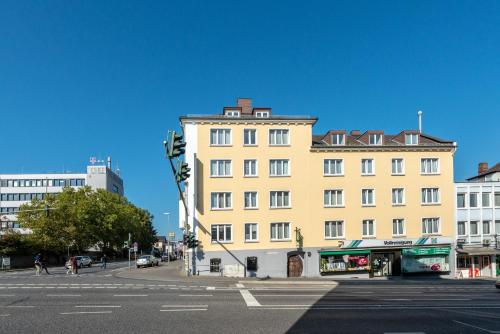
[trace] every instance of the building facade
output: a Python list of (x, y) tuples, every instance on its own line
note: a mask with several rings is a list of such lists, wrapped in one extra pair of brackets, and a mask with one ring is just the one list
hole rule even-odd
[(456, 199), (456, 227), (457, 245), (456, 249), (457, 257), (457, 277), (464, 278), (487, 277), (495, 277), (500, 275), (500, 162), (491, 168), (485, 163), (479, 163), (478, 175), (461, 182), (455, 183)]
[(48, 194), (60, 193), (67, 186), (77, 189), (85, 186), (89, 186), (93, 189), (103, 189), (124, 196), (124, 190), (123, 181), (118, 172), (111, 169), (111, 161), (109, 157), (107, 164), (99, 163), (87, 166), (86, 173), (51, 173), (29, 174), (0, 174), (0, 235), (10, 228), (22, 233), (29, 233), (29, 231), (21, 227), (17, 222), (16, 215), (21, 205), (27, 203), (36, 198), (42, 199)]
[[(194, 250), (192, 266), (194, 273), (211, 275), (284, 277), (334, 275), (365, 277), (431, 272), (447, 275), (453, 272), (454, 257), (451, 251), (454, 231), (453, 156), (456, 149), (456, 143), (435, 138), (413, 130), (390, 135), (380, 131), (355, 131), (333, 130), (321, 135), (313, 135), (313, 126), (318, 119), (307, 116), (274, 116), (270, 108), (253, 108), (250, 99), (239, 99), (236, 107), (225, 107), (221, 115), (188, 115), (180, 118), (186, 141), (186, 160), (193, 170), (184, 192), (188, 203), (188, 224), (200, 242), (200, 247)], [(180, 215), (181, 226), (185, 217)]]

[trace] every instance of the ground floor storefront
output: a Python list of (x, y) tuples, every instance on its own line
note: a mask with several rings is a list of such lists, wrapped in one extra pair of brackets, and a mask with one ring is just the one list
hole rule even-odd
[(455, 277), (463, 279), (485, 277), (495, 277), (500, 276), (500, 250), (489, 247), (484, 247), (465, 246), (456, 249), (457, 256), (456, 257), (456, 270)]

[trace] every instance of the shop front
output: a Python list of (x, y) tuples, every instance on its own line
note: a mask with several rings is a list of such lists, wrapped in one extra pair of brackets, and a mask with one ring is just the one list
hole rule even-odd
[(370, 271), (370, 250), (331, 250), (327, 251), (320, 251), (320, 275), (339, 274), (361, 274), (365, 273), (366, 277)]
[(450, 255), (451, 247), (423, 247), (421, 248), (407, 248), (402, 250), (403, 257), (402, 258), (402, 270), (403, 274), (416, 274), (427, 273), (442, 274), (450, 272)]
[(497, 261), (500, 256), (500, 250), (488, 247), (464, 247), (455, 249), (457, 253), (456, 278), (469, 278), (490, 277), (494, 277), (498, 276), (498, 266)]

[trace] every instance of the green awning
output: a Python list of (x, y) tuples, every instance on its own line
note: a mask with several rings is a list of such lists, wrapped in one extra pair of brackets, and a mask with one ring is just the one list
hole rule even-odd
[(370, 252), (370, 250), (341, 250), (337, 251), (320, 251), (320, 255), (346, 255), (365, 254), (369, 254)]
[(434, 255), (448, 255), (450, 252), (450, 247), (430, 247), (426, 248), (411, 248), (403, 249), (402, 251), (403, 255), (410, 256)]

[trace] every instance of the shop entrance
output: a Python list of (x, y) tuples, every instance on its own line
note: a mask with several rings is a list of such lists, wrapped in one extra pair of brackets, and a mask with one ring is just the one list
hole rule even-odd
[(395, 251), (393, 252), (377, 252), (372, 253), (372, 263), (373, 273), (374, 277), (393, 276), (397, 276), (401, 275), (401, 251)]
[(297, 255), (290, 255), (288, 258), (287, 271), (288, 277), (301, 277), (302, 275), (303, 267), (302, 260), (300, 256), (301, 255), (295, 254)]

